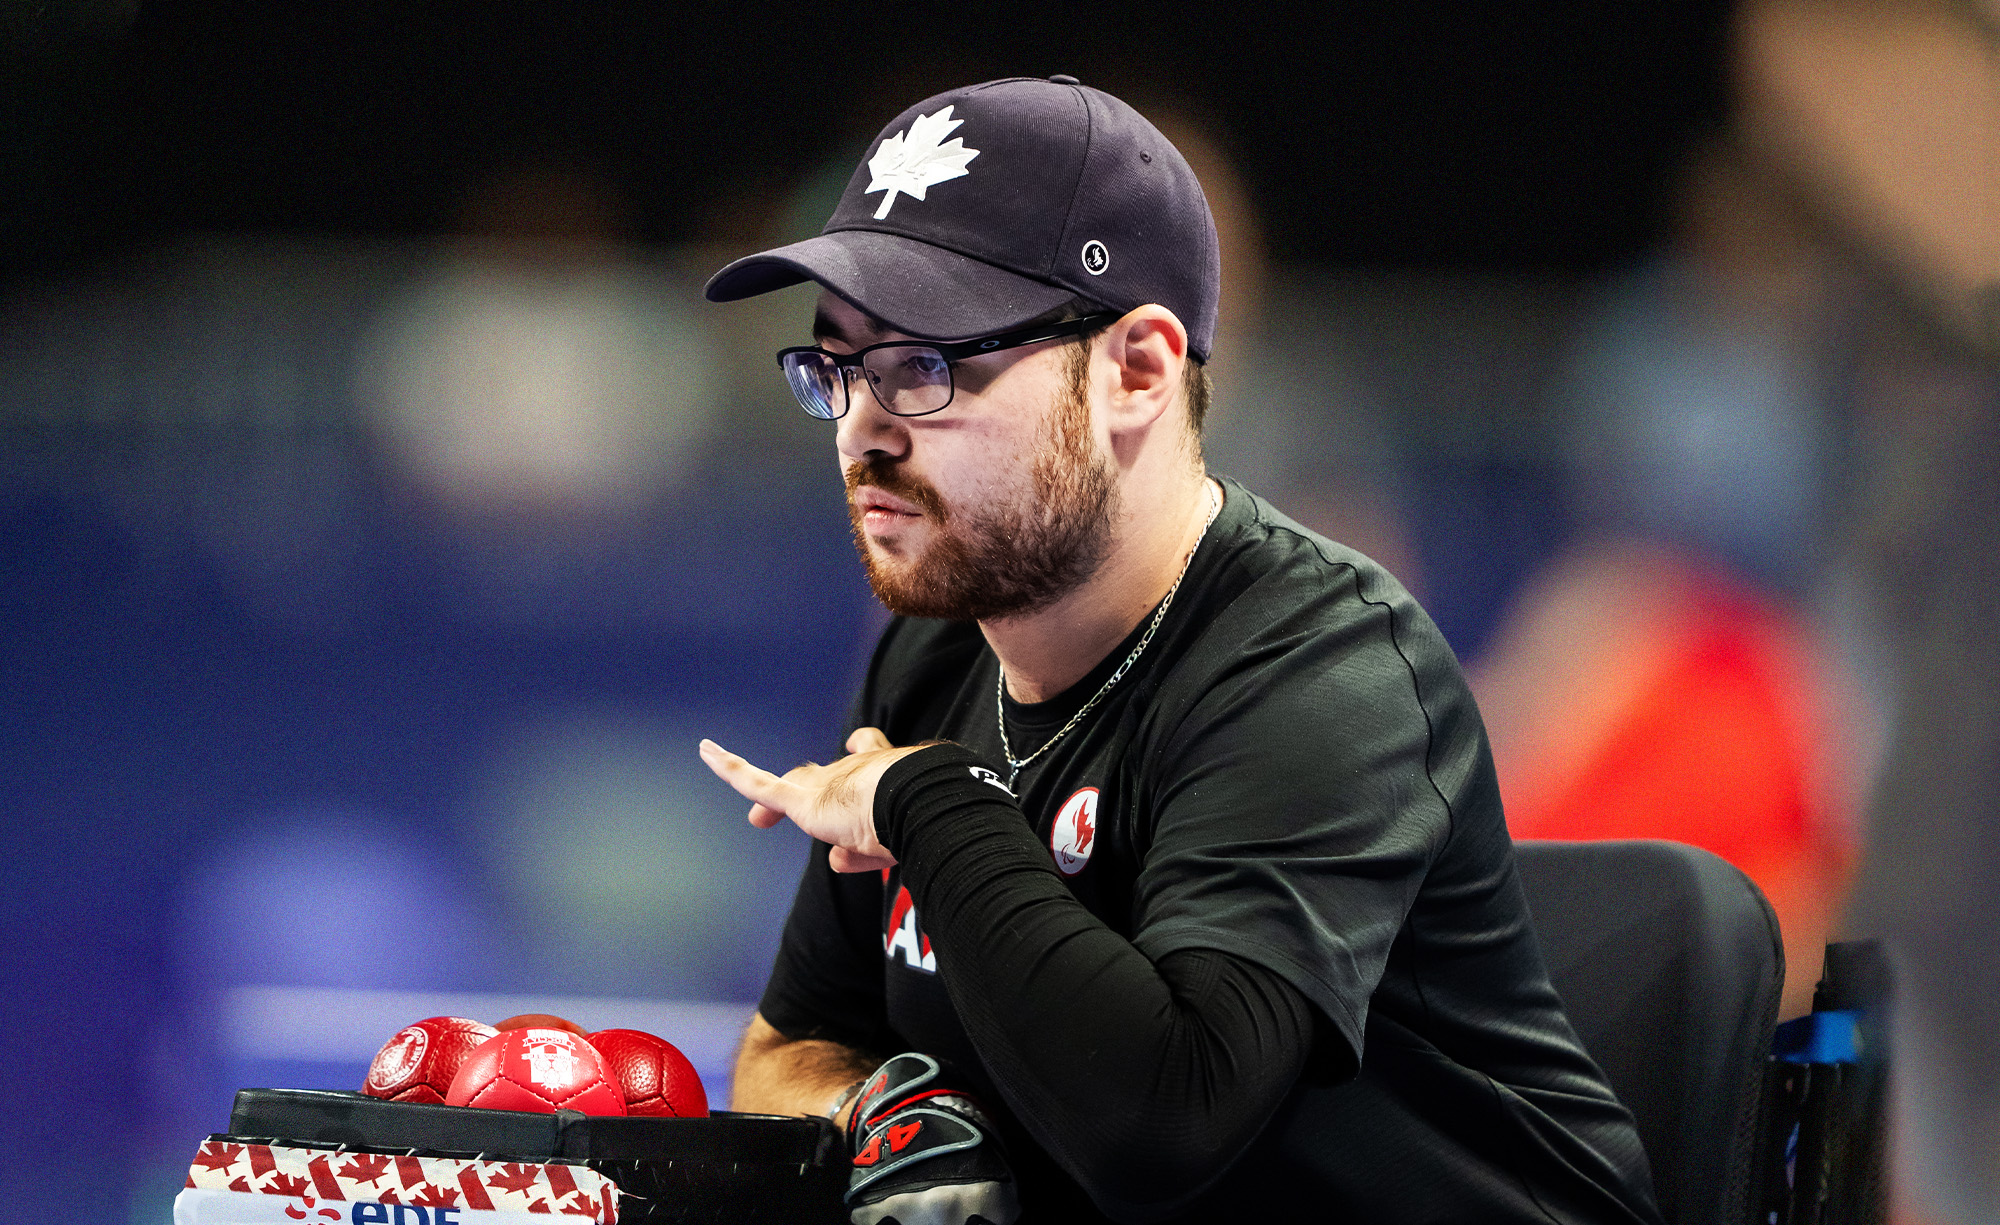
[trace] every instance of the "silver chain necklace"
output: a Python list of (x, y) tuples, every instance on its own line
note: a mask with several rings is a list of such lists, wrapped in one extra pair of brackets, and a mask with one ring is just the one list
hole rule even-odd
[(996, 687), (996, 715), (1003, 754), (1009, 767), (1008, 786), (1011, 791), (1022, 768), (1046, 752), (1079, 724), (1123, 677), (1147, 647), (1165, 617), (1201, 543), (1222, 507), (1213, 484), (1204, 480), (1210, 508), (1202, 530), (1183, 564), (1183, 568), (1169, 589), (1139, 642), (1094, 695), (1043, 745), (1023, 758), (1013, 757), (1006, 729), (1004, 707), (1005, 681), (1004, 665), (1000, 667)]

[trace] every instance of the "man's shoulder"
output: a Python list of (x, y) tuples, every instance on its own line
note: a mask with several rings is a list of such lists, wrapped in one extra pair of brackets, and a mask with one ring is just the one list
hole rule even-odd
[(1402, 714), (1399, 726), (1452, 737), (1477, 731), (1476, 716), (1460, 665), (1445, 638), (1409, 591), (1384, 567), (1363, 553), (1303, 526), (1242, 486), (1229, 481), (1230, 498), (1240, 500), (1192, 625), (1180, 663), (1160, 689), (1161, 728), (1176, 726), (1200, 709), (1225, 710), (1238, 719), (1253, 704), (1261, 721), (1309, 721), (1319, 725)]
[(1413, 596), (1389, 569), (1362, 552), (1300, 524), (1264, 498), (1233, 481), (1225, 480), (1231, 497), (1241, 502), (1219, 583), (1228, 594), (1227, 617), (1244, 620), (1300, 617), (1320, 632), (1338, 632), (1358, 622), (1398, 621), (1406, 633), (1432, 640), (1438, 633)]

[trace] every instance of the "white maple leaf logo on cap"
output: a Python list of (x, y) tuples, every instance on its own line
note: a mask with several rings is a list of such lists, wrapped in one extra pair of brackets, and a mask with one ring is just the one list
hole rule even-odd
[(885, 219), (899, 192), (923, 201), (928, 186), (969, 174), (965, 165), (980, 152), (964, 146), (963, 139), (954, 137), (947, 143), (943, 139), (964, 122), (950, 118), (954, 107), (948, 106), (932, 115), (919, 115), (907, 131), (887, 138), (867, 164), (873, 178), (863, 194), (883, 191), (887, 193), (873, 217)]

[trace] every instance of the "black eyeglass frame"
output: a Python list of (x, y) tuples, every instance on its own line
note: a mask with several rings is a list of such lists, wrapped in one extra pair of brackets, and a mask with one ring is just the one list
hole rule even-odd
[[(1077, 336), (1105, 327), (1120, 317), (1117, 313), (1105, 312), (1070, 320), (1028, 326), (1002, 333), (955, 342), (903, 340), (881, 342), (844, 354), (834, 353), (819, 346), (793, 346), (780, 350), (775, 359), (783, 370), (787, 356), (811, 352), (831, 360), (837, 370), (862, 369), (872, 394), (883, 410), (900, 417), (928, 416), (944, 410), (956, 397), (956, 379), (950, 372), (950, 364), (965, 358), (995, 353), (1046, 341)], [(912, 412), (899, 412), (883, 401), (880, 392), (865, 376), (864, 358), (869, 353), (888, 348), (926, 348), (937, 352), (946, 362), (949, 385), (946, 401), (935, 408)], [(851, 406), (850, 382), (844, 373), (841, 378), (843, 402), (840, 412), (827, 418), (813, 412), (793, 387), (794, 395), (804, 411), (818, 420), (837, 420), (845, 416)]]

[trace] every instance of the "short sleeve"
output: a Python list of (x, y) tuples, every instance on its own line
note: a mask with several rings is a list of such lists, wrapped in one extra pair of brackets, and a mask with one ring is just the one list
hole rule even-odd
[(878, 873), (839, 874), (830, 869), (828, 845), (814, 841), (784, 928), (777, 957), (759, 1007), (760, 1014), (778, 1031), (791, 1039), (826, 1038), (863, 1051), (885, 1051), (896, 1044), (886, 1018), (883, 987), (884, 964), (880, 949), (881, 881)]
[[(1202, 682), (1153, 759), (1172, 763), (1141, 802), (1152, 814), (1134, 897), (1135, 943), (1153, 961), (1179, 949), (1212, 948), (1260, 964), (1290, 981), (1327, 1016), (1359, 1057), (1370, 1000), (1431, 864), (1451, 829), (1450, 804), (1431, 778), (1432, 722), (1418, 691), (1421, 668), (1397, 633), (1400, 608), (1362, 599), (1350, 571), (1345, 590), (1275, 618), (1252, 608), (1211, 628), (1229, 644), (1224, 661), (1197, 670)], [(1425, 651), (1446, 651), (1440, 640), (1418, 644)]]

